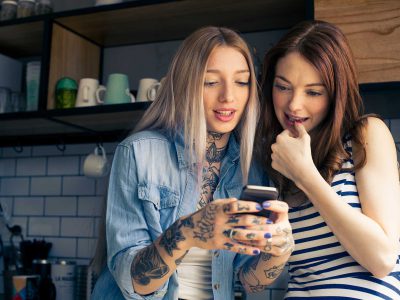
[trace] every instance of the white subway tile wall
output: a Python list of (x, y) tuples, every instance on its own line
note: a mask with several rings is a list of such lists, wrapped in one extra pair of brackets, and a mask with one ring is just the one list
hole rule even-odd
[[(52, 243), (52, 248), (49, 254), (50, 258), (72, 260), (80, 264), (88, 264), (93, 256), (95, 250), (107, 183), (107, 178), (101, 179), (94, 179), (83, 176), (83, 161), (88, 154), (93, 152), (96, 145), (92, 144), (84, 144), (82, 145), (65, 145), (65, 149), (59, 145), (12, 147), (0, 148), (0, 201), (5, 212), (10, 218), (11, 225), (20, 225), (25, 239), (32, 240), (44, 240)], [(6, 222), (4, 217), (0, 215), (0, 235), (6, 247), (10, 244), (10, 234), (5, 226)], [(104, 143), (109, 159), (111, 160), (117, 143)], [(3, 293), (3, 259), (0, 257), (0, 293)]]
[[(80, 145), (66, 145), (64, 149), (58, 145), (15, 147), (0, 148), (0, 201), (6, 214), (10, 216), (12, 225), (20, 224), (25, 239), (44, 239), (53, 244), (50, 254), (50, 258), (60, 258), (75, 261), (79, 264), (88, 264), (94, 253), (97, 240), (104, 197), (107, 187), (107, 178), (95, 179), (84, 177), (82, 169), (84, 158), (94, 150), (95, 144), (82, 144)], [(250, 296), (247, 300), (282, 300), (287, 282), (287, 273), (283, 275), (268, 291)], [(400, 160), (400, 119), (384, 120), (391, 130), (398, 149), (398, 156)], [(5, 245), (9, 244), (10, 235), (5, 226), (5, 219), (0, 216), (0, 234)], [(111, 160), (117, 143), (106, 143), (104, 146)], [(0, 275), (0, 293), (3, 293), (3, 279)], [(0, 258), (0, 273), (3, 269), (3, 262)]]

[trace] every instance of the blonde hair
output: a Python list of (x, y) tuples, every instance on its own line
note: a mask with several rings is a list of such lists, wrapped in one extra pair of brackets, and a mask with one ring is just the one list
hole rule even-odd
[(135, 132), (147, 129), (166, 129), (175, 134), (183, 129), (188, 158), (191, 163), (202, 163), (205, 155), (207, 131), (203, 100), (203, 90), (206, 68), (209, 56), (214, 49), (221, 46), (234, 48), (245, 57), (250, 71), (250, 90), (248, 102), (244, 111), (240, 122), (235, 130), (240, 141), (241, 165), (243, 176), (243, 182), (246, 183), (251, 162), (255, 133), (259, 112), (259, 102), (257, 92), (257, 82), (251, 53), (245, 41), (233, 30), (226, 28), (209, 26), (197, 30), (184, 40), (173, 59), (164, 81), (155, 100), (145, 113), (135, 129)]

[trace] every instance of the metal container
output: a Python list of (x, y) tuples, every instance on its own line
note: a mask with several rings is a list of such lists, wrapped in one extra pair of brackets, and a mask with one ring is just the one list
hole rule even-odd
[(34, 274), (40, 275), (39, 292), (39, 300), (56, 300), (56, 293), (55, 286), (51, 279), (52, 267), (52, 262), (48, 260), (44, 259), (36, 259), (32, 261), (32, 270)]
[(55, 262), (52, 266), (52, 279), (54, 284), (56, 288), (56, 300), (74, 300), (76, 275), (75, 271), (76, 263), (71, 261), (60, 260)]
[(13, 0), (4, 0), (6, 1), (2, 1), (1, 6), (0, 19), (1, 21), (10, 20), (16, 18), (17, 12), (17, 1)]
[(17, 18), (22, 18), (32, 16), (35, 14), (35, 6), (36, 4), (35, 0), (20, 0), (18, 1), (17, 14)]

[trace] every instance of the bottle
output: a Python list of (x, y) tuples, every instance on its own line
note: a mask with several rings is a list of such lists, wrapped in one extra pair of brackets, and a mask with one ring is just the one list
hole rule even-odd
[(35, 14), (37, 15), (53, 13), (53, 7), (52, 0), (38, 0), (36, 1)]
[(26, 89), (27, 107), (26, 111), (34, 111), (38, 109), (39, 93), (40, 71), (41, 65), (40, 61), (34, 61), (27, 63), (26, 74)]
[(35, 0), (19, 0), (18, 5), (17, 14), (17, 18), (22, 18), (32, 16), (35, 14), (35, 7), (36, 3)]
[(52, 264), (49, 260), (45, 260), (35, 259), (32, 263), (32, 270), (34, 274), (40, 275), (39, 288), (38, 286), (39, 294), (39, 300), (56, 300), (56, 288), (51, 278)]
[(1, 4), (1, 12), (0, 17), (1, 21), (10, 20), (15, 18), (17, 14), (17, 1), (11, 0), (3, 0)]

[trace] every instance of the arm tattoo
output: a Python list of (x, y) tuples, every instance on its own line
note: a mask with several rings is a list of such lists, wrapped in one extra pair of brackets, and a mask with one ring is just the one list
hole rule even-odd
[[(152, 279), (159, 279), (165, 276), (170, 270), (167, 264), (163, 260), (154, 244), (138, 252), (131, 265), (131, 276), (135, 282), (137, 282), (142, 285), (148, 285)], [(181, 230), (182, 227), (194, 227), (192, 216), (190, 216), (182, 220), (179, 220), (169, 227), (161, 237), (159, 245), (164, 248), (167, 253), (171, 256), (173, 256), (173, 250), (180, 250), (177, 245), (178, 242), (185, 240)], [(188, 251), (187, 251), (182, 256), (175, 261), (176, 265), (179, 265)]]
[(180, 250), (177, 245), (180, 241), (184, 241), (185, 237), (183, 236), (179, 222), (176, 222), (166, 230), (163, 234), (161, 238), (159, 243), (172, 258), (173, 254), (173, 250)]
[(189, 216), (181, 220), (177, 221), (166, 230), (161, 237), (159, 245), (163, 247), (168, 254), (172, 257), (173, 255), (173, 250), (182, 250), (178, 247), (178, 243), (185, 240), (185, 237), (183, 236), (181, 228), (184, 227), (194, 228), (194, 225), (192, 215)]
[(267, 285), (262, 285), (255, 273), (257, 268), (257, 265), (260, 259), (262, 259), (262, 254), (248, 264), (244, 265), (241, 274), (242, 279), (242, 283), (252, 292), (260, 292), (264, 290), (269, 286)]
[(146, 248), (142, 249), (135, 257), (131, 265), (131, 276), (135, 282), (141, 285), (148, 285), (152, 279), (159, 279), (165, 276), (169, 272), (169, 268), (167, 264), (163, 260), (159, 254), (154, 244), (152, 244)]
[(270, 279), (271, 280), (276, 279), (281, 273), (284, 268), (285, 264), (280, 264), (282, 265), (274, 266), (272, 268), (264, 270), (264, 271), (266, 278)]
[[(249, 264), (245, 265), (242, 270), (242, 276), (243, 282), (251, 292), (259, 292), (265, 290), (269, 285), (263, 285), (260, 281), (256, 275), (257, 266), (259, 262), (266, 262), (271, 259), (272, 255), (267, 253), (261, 253), (257, 258)], [(285, 264), (283, 264), (276, 266), (272, 266), (272, 268), (264, 270), (265, 277), (271, 281), (277, 278), (281, 273), (283, 269)]]

